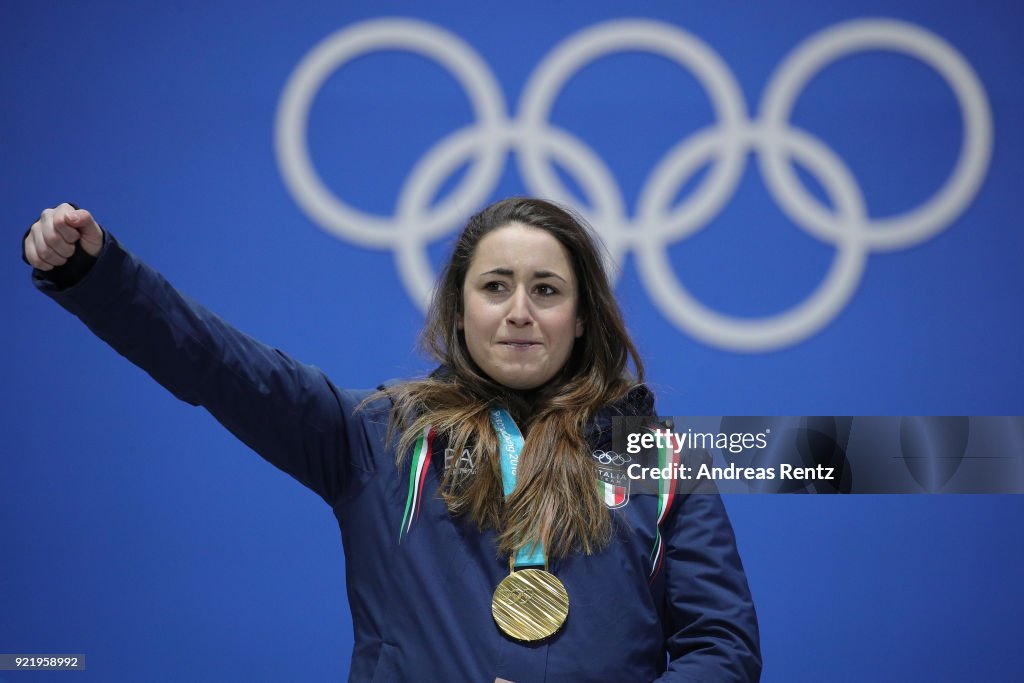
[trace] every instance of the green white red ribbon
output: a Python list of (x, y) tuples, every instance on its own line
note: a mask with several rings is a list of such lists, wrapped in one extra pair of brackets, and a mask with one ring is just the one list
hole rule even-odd
[(413, 455), (411, 464), (409, 486), (405, 510), (399, 536), (399, 543), (406, 536), (419, 515), (423, 496), (423, 485), (430, 465), (434, 434), (434, 430), (427, 426), (418, 438), (413, 448)]
[[(659, 482), (658, 507), (658, 512), (655, 531), (655, 540), (650, 557), (651, 563), (651, 568), (648, 581), (653, 582), (660, 570), (663, 563), (664, 545), (660, 532), (661, 525), (667, 517), (673, 503), (676, 486), (676, 477), (661, 478)], [(660, 467), (664, 472), (664, 468), (669, 467), (671, 472), (676, 472), (679, 458), (671, 443), (666, 443), (659, 451), (658, 459)]]

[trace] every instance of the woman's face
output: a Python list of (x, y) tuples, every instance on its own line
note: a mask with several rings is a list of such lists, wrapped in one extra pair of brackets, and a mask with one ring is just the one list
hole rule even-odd
[(577, 315), (577, 280), (565, 248), (547, 231), (515, 223), (488, 232), (479, 242), (469, 266), (463, 288), (463, 317), (458, 323), (464, 334), (470, 356), (491, 379), (511, 389), (528, 390), (539, 387), (555, 376), (567, 361), (576, 338), (582, 335), (583, 326)]

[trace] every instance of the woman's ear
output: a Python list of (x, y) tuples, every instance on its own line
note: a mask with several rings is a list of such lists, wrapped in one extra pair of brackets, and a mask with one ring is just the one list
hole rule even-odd
[(582, 336), (584, 330), (584, 326), (582, 318), (577, 318), (576, 322), (575, 333), (575, 337), (578, 338)]
[(464, 326), (463, 317), (460, 313), (456, 318), (457, 322), (457, 329), (461, 331), (464, 330)]

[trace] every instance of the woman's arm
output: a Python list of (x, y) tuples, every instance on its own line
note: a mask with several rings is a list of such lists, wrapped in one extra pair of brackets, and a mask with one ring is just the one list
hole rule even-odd
[[(64, 204), (45, 213), (24, 238), (25, 259), (34, 267), (32, 283), (66, 309), (80, 318), (93, 332), (186, 403), (203, 406), (243, 442), (333, 504), (352, 474), (350, 468), (368, 469), (368, 462), (353, 462), (349, 440), (361, 438), (352, 432), (350, 417), (360, 396), (338, 390), (319, 369), (296, 362), (286, 355), (243, 334), (200, 305), (177, 292), (166, 279), (125, 250), (110, 234), (103, 231), (88, 213)], [(96, 258), (75, 283), (61, 282), (75, 246)]]
[(759, 680), (762, 666), (757, 618), (746, 578), (736, 546), (734, 534), (722, 501), (715, 487), (708, 483), (703, 492), (685, 494), (674, 512), (666, 546), (666, 602), (665, 619), (666, 641), (671, 659), (668, 669), (658, 680), (667, 683), (671, 681), (714, 681), (747, 683)]

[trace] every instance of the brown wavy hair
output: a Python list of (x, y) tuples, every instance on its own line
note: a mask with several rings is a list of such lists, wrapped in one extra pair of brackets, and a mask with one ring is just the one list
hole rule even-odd
[[(590, 554), (606, 546), (611, 534), (611, 517), (599, 494), (594, 464), (583, 431), (587, 420), (600, 408), (621, 398), (643, 380), (643, 366), (612, 293), (597, 241), (583, 219), (551, 202), (518, 196), (494, 203), (472, 217), (461, 234), (435, 288), (420, 342), (424, 351), (442, 364), (431, 376), (386, 388), (367, 400), (388, 396), (393, 402), (388, 431), (390, 441), (398, 434), (397, 463), (400, 467), (418, 437), (429, 425), (456, 455), (442, 480), (441, 493), (452, 515), (466, 515), (483, 528), (495, 529), (500, 554), (512, 554), (522, 546), (540, 539), (549, 557), (561, 557), (577, 550)], [(577, 279), (577, 314), (585, 326), (562, 369), (546, 384), (528, 392), (513, 391), (489, 378), (471, 358), (459, 322), (463, 313), (463, 285), (478, 243), (488, 232), (515, 223), (547, 231), (565, 247)], [(496, 405), (505, 405), (519, 426), (526, 441), (519, 461), (517, 486), (509, 498), (504, 498), (497, 438), (488, 413)], [(460, 455), (468, 450), (473, 467), (459, 468)], [(627, 364), (631, 358), (636, 375), (631, 375)]]

